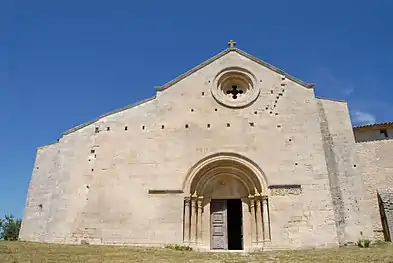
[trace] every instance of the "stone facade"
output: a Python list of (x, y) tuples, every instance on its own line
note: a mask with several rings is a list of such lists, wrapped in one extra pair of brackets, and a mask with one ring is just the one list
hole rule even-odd
[(155, 97), (108, 114), (65, 132), (58, 142), (38, 149), (28, 193), (20, 239), (29, 241), (61, 243), (121, 244), (159, 246), (172, 243), (189, 245), (199, 250), (226, 249), (233, 247), (247, 251), (337, 246), (356, 241), (360, 238), (373, 238), (381, 228), (376, 191), (381, 184), (393, 184), (389, 155), (380, 160), (382, 151), (393, 151), (390, 140), (383, 140), (384, 146), (375, 146), (381, 141), (356, 143), (346, 102), (315, 98), (313, 85), (305, 83), (270, 65), (236, 48), (232, 41), (229, 48), (158, 89)]

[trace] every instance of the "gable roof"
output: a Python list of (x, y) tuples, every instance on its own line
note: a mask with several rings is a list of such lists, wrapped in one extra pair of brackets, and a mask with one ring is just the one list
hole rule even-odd
[[(282, 70), (260, 59), (237, 48), (233, 47), (229, 47), (216, 55), (205, 61), (193, 68), (182, 74), (178, 77), (171, 81), (163, 85), (155, 88), (158, 91), (162, 91), (168, 88), (187, 77), (193, 73), (217, 60), (230, 52), (236, 52), (241, 55), (277, 73), (282, 75), (298, 84), (303, 86), (307, 88), (313, 88), (316, 86), (313, 84), (306, 83), (286, 73)], [(107, 116), (126, 110), (152, 100), (156, 98), (156, 96), (152, 97), (128, 106), (112, 111), (102, 115), (95, 119), (79, 125), (68, 130), (62, 133), (62, 136), (67, 135), (82, 128), (92, 124)]]
[(315, 84), (306, 83), (276, 67), (256, 57), (237, 48), (233, 47), (230, 47), (214, 56), (195, 67), (182, 74), (176, 78), (169, 82), (163, 85), (156, 88), (157, 91), (162, 91), (168, 88), (187, 77), (193, 73), (201, 69), (222, 57), (230, 52), (236, 52), (241, 55), (267, 68), (279, 74), (284, 75), (288, 79), (294, 82), (307, 88), (314, 88)]

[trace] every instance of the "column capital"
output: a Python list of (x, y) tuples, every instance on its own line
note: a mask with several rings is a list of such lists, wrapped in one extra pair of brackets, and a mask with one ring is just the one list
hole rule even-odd
[(186, 197), (183, 199), (187, 202), (185, 203), (189, 203), (189, 202), (191, 198), (190, 197)]
[(198, 208), (202, 208), (203, 200), (203, 196), (199, 196), (197, 199), (197, 202)]
[(262, 194), (261, 199), (265, 201), (268, 200), (268, 195), (263, 195)]

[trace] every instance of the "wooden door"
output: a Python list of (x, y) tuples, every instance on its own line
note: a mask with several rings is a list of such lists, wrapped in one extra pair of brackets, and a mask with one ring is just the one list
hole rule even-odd
[(227, 226), (227, 205), (226, 200), (212, 200), (211, 203), (211, 249), (221, 249), (225, 250), (228, 249)]

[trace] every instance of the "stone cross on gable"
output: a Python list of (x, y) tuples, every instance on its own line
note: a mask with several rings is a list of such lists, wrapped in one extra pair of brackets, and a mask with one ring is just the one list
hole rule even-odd
[(230, 40), (228, 43), (228, 45), (231, 49), (232, 48), (236, 46), (236, 42), (234, 40)]

